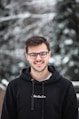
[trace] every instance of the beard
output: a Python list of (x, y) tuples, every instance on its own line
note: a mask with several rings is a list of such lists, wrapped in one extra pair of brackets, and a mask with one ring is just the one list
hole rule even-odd
[(47, 69), (47, 65), (45, 66), (41, 69), (40, 70), (32, 66), (31, 65), (32, 70), (36, 71), (34, 72), (40, 72), (38, 73), (45, 71)]

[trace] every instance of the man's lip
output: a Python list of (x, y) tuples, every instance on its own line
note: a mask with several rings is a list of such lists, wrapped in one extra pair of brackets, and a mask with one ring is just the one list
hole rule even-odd
[(38, 65), (42, 65), (43, 63), (42, 62), (40, 63), (35, 62), (37, 63), (34, 64)]
[(43, 63), (36, 63), (34, 64), (40, 65)]

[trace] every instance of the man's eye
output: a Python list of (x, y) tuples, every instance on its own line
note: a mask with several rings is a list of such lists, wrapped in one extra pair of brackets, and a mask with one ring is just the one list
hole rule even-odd
[(41, 53), (40, 55), (45, 55), (45, 53)]
[(44, 52), (40, 53), (41, 56), (46, 55), (46, 54), (47, 53)]
[(31, 56), (35, 56), (38, 55), (34, 53), (32, 54), (31, 55)]

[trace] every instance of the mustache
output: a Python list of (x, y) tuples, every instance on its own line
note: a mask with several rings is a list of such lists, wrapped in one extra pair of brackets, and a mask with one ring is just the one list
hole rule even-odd
[(34, 62), (42, 62), (42, 60), (37, 60)]

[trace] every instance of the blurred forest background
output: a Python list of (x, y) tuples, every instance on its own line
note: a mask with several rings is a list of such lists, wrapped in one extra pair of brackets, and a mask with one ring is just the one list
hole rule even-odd
[(79, 0), (0, 0), (0, 83), (1, 85), (3, 79), (6, 79), (8, 82), (17, 76), (22, 68), (26, 67), (27, 63), (24, 56), (25, 48), (24, 44), (25, 40), (31, 36), (35, 35), (39, 35), (43, 36), (47, 38), (50, 44), (52, 52), (52, 56), (48, 62), (54, 65), (55, 65), (61, 74), (66, 77), (70, 80), (74, 81), (78, 81), (79, 79)]
[(79, 0), (0, 0), (0, 113), (3, 99), (3, 95), (2, 90), (5, 90), (5, 88), (10, 80), (14, 79), (20, 73), (21, 69), (22, 69), (27, 66), (27, 62), (25, 59), (24, 55), (25, 49), (24, 42), (30, 37), (35, 35), (39, 35), (43, 36), (48, 39), (49, 42), (51, 47), (52, 52), (52, 56), (49, 61), (49, 63), (54, 65), (59, 71), (62, 75), (73, 81), (79, 81)]

